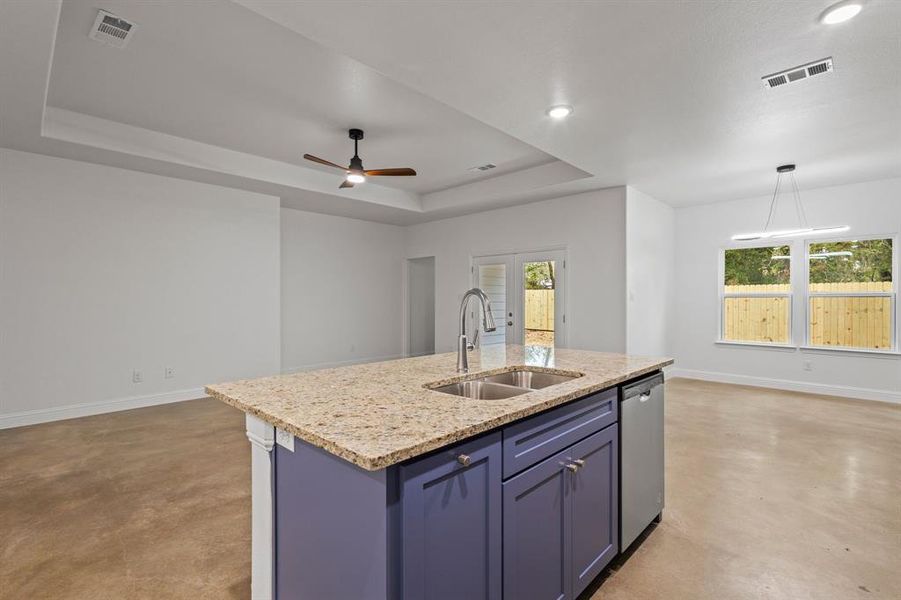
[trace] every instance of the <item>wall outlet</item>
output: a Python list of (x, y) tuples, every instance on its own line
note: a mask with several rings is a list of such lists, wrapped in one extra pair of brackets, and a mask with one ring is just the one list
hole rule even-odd
[(138, 383), (142, 383), (143, 381), (143, 372), (140, 370), (135, 369), (137, 370), (133, 370), (132, 381), (137, 384)]
[(804, 360), (803, 363), (803, 369), (806, 371), (812, 371), (813, 369), (811, 360)]
[(164, 377), (167, 379), (171, 379), (175, 377), (176, 375), (175, 368), (173, 367), (166, 367), (164, 373)]

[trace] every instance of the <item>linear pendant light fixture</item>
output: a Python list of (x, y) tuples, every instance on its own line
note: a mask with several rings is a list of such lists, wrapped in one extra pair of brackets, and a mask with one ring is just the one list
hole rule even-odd
[[(737, 234), (732, 236), (733, 241), (750, 241), (762, 239), (783, 238), (843, 232), (849, 230), (850, 226), (837, 226), (813, 228), (809, 226), (800, 196), (800, 192), (794, 176), (795, 164), (788, 164), (777, 167), (777, 180), (766, 224), (762, 232)], [(798, 223), (798, 227), (793, 229), (771, 230), (770, 227), (776, 214), (776, 211), (782, 179), (786, 173), (790, 179), (792, 196), (793, 196)]]

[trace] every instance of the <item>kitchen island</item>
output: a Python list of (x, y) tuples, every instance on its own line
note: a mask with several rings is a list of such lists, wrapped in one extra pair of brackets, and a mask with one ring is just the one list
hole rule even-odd
[[(253, 598), (327, 599), (518, 598), (546, 589), (554, 598), (574, 598), (618, 551), (618, 385), (660, 370), (672, 360), (576, 350), (497, 345), (472, 352), (469, 374), (455, 372), (455, 354), (441, 354), (208, 386), (207, 393), (247, 413), (247, 434), (252, 444), (253, 498)], [(518, 373), (555, 382), (540, 389), (525, 389), (498, 399), (472, 398), (444, 392), (458, 382)]]

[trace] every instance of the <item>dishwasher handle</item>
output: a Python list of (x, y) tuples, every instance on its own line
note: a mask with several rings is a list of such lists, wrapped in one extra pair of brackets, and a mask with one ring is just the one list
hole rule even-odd
[(622, 391), (622, 400), (629, 400), (637, 397), (640, 402), (646, 402), (650, 399), (653, 389), (664, 383), (663, 373), (657, 373), (650, 376), (625, 386)]

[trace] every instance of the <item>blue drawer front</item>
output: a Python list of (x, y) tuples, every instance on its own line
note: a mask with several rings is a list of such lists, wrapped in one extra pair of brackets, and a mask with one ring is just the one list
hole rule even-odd
[(573, 402), (553, 408), (546, 412), (507, 427), (503, 431), (503, 477), (507, 478), (533, 465), (617, 421), (618, 411), (617, 388), (611, 388)]

